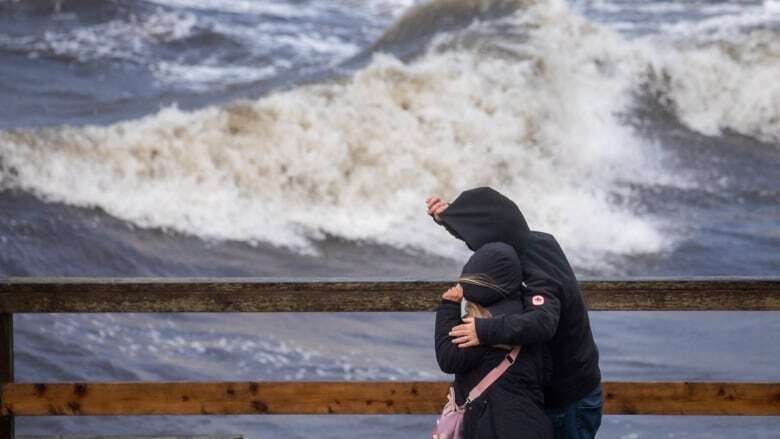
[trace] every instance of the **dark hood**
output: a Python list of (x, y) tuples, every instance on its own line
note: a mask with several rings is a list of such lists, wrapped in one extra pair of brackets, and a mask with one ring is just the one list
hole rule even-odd
[(509, 244), (517, 251), (522, 251), (529, 228), (522, 213), (513, 201), (488, 186), (465, 191), (458, 196), (441, 215), (441, 222), (449, 232), (459, 239), (463, 240), (472, 251), (476, 251), (488, 242), (501, 242)]
[[(460, 283), (463, 289), (464, 299), (488, 307), (495, 305), (502, 300), (521, 296), (517, 293), (522, 288), (523, 276), (522, 265), (514, 249), (509, 245), (498, 242), (491, 242), (482, 246), (475, 252), (464, 266), (461, 276)], [(493, 284), (499, 288), (491, 288), (485, 284)]]

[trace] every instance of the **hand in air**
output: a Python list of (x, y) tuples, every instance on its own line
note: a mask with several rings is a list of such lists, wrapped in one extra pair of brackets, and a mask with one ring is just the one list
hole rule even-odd
[(480, 342), (477, 336), (475, 321), (473, 317), (467, 317), (463, 319), (463, 324), (453, 327), (449, 334), (452, 338), (453, 336), (452, 343), (457, 344), (459, 348), (466, 348), (480, 345)]
[(426, 198), (427, 209), (427, 213), (432, 216), (437, 223), (440, 223), (441, 221), (440, 215), (446, 210), (450, 203), (445, 202), (438, 197), (432, 197), (434, 196)]
[(463, 290), (461, 284), (456, 284), (456, 285), (448, 289), (442, 296), (443, 299), (449, 300), (455, 302), (460, 303), (463, 297)]

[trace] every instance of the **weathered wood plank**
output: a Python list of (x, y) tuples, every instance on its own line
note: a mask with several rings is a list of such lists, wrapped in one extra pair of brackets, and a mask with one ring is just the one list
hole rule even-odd
[[(13, 323), (13, 315), (6, 313), (0, 313), (0, 382), (14, 382), (14, 356)], [(0, 414), (0, 439), (13, 439), (15, 434), (15, 422), (13, 416)], [(3, 394), (0, 392), (0, 407), (3, 403)]]
[(321, 282), (237, 280), (145, 280), (100, 280), (21, 280), (11, 280), (0, 284), (0, 312), (7, 309), (16, 312), (296, 312), (317, 311), (326, 312), (349, 311), (416, 311), (434, 308), (439, 294), (445, 289), (445, 283), (417, 282), (363, 282), (359, 281), (339, 282), (329, 281)]
[(759, 311), (780, 311), (780, 278), (748, 279), (725, 279), (711, 278), (709, 279), (678, 279), (586, 281), (580, 283), (588, 309), (596, 311)]
[[(3, 401), (2, 413), (23, 416), (72, 415), (188, 415), (214, 414), (227, 415), (250, 414), (433, 414), (439, 412), (444, 402), (448, 382), (205, 382), (139, 383), (11, 383), (2, 385)], [(735, 415), (780, 416), (780, 383), (733, 382), (729, 383), (705, 382), (700, 383), (678, 382), (609, 382), (604, 384), (606, 414), (681, 415)]]
[[(447, 281), (348, 281), (318, 280), (306, 281), (242, 279), (17, 279), (0, 280), (0, 312), (13, 313), (100, 312), (355, 312), (378, 311), (430, 311), (435, 308), (441, 293), (452, 283)], [(758, 279), (677, 279), (606, 281), (585, 281), (580, 283), (590, 310), (679, 311), (704, 310), (780, 310), (780, 278)]]
[(780, 383), (730, 382), (725, 383), (709, 382), (609, 382), (604, 385), (605, 413), (612, 414), (692, 415), (724, 415), (780, 416)]
[(406, 383), (384, 382), (256, 382), (199, 383), (174, 382), (170, 383), (118, 383), (6, 384), (1, 387), (4, 398), (2, 413), (20, 415), (148, 415), (181, 414), (197, 415), (210, 414), (343, 414), (431, 413), (441, 408), (441, 396), (446, 393), (446, 383), (436, 382)]

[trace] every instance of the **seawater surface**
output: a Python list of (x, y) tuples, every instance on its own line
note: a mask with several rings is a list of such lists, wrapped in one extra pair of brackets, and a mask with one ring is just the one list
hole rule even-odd
[[(455, 278), (468, 250), (425, 216), (423, 200), (429, 193), (451, 198), (465, 188), (489, 184), (516, 200), (533, 228), (556, 234), (581, 278), (652, 276), (776, 276), (780, 271), (780, 84), (780, 3), (773, 1), (606, 1), (412, 0), (267, 2), (237, 0), (71, 1), (0, 1), (0, 276), (191, 276)], [(17, 379), (21, 381), (130, 380), (377, 380), (444, 379), (432, 356), (432, 315), (427, 313), (315, 314), (146, 314), (16, 315)], [(780, 331), (780, 320), (772, 313), (591, 313), (606, 380), (778, 380), (779, 349), (770, 336)], [(19, 434), (166, 433), (239, 433), (247, 437), (408, 437), (429, 434), (433, 416), (281, 416), (197, 417), (18, 418)], [(772, 418), (640, 417), (609, 416), (600, 438), (769, 438), (780, 432), (780, 421)]]

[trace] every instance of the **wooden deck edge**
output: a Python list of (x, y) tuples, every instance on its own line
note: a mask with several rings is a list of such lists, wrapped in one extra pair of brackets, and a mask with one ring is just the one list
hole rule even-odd
[[(434, 414), (440, 412), (445, 400), (448, 383), (440, 381), (414, 382), (383, 381), (379, 382), (131, 382), (91, 383), (5, 383), (0, 386), (3, 415), (26, 416), (200, 415), (295, 414)], [(605, 382), (604, 386), (605, 414), (653, 415), (780, 416), (780, 382)]]

